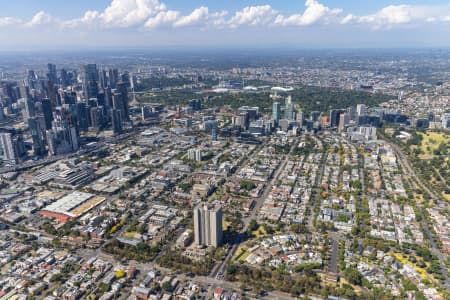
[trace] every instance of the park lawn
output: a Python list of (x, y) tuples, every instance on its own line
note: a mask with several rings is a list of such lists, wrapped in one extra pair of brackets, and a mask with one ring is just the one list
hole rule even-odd
[(256, 238), (262, 237), (267, 235), (267, 233), (263, 226), (261, 224), (256, 230), (252, 232), (252, 233), (255, 237)]
[(444, 198), (445, 199), (448, 201), (450, 201), (450, 194), (442, 193), (442, 195)]
[(236, 252), (233, 258), (233, 260), (237, 260), (235, 261), (241, 260), (245, 260), (250, 254), (251, 253), (247, 252), (247, 247), (245, 246), (240, 246)]
[(134, 236), (138, 233), (135, 231), (131, 232), (127, 232), (123, 233), (123, 237), (126, 238), (134, 238)]
[(345, 286), (343, 285), (348, 285), (352, 286), (355, 292), (355, 293), (359, 295), (363, 293), (363, 289), (359, 286), (351, 284), (346, 278), (342, 277), (340, 277), (339, 280), (339, 285), (341, 288)]
[[(433, 151), (437, 149), (441, 143), (448, 144), (450, 141), (450, 136), (444, 133), (432, 132), (427, 132), (426, 134), (422, 133), (418, 133), (422, 136), (422, 141), (420, 146), (423, 154), (421, 155), (421, 159), (426, 159), (431, 157), (429, 156), (433, 156)], [(429, 150), (426, 149), (429, 147)]]
[(222, 223), (222, 228), (223, 230), (227, 230), (229, 225), (232, 223), (227, 221), (226, 222), (223, 218)]

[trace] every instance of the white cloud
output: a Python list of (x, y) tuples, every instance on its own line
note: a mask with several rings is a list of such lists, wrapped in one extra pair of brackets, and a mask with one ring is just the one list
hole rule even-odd
[(31, 27), (41, 25), (51, 24), (50, 23), (54, 21), (53, 20), (52, 16), (51, 16), (43, 11), (40, 11), (34, 15), (30, 21), (25, 24), (26, 27)]
[(230, 19), (228, 23), (231, 28), (236, 28), (245, 25), (255, 26), (258, 25), (266, 25), (272, 23), (274, 17), (277, 12), (269, 5), (265, 5), (261, 6), (252, 6), (246, 7), (241, 10), (236, 12), (234, 16)]
[(198, 24), (202, 22), (204, 22), (208, 19), (209, 11), (207, 7), (203, 6), (196, 9), (190, 14), (182, 17), (177, 21), (174, 24), (175, 27), (179, 27), (190, 26)]
[(226, 24), (227, 22), (225, 18), (228, 14), (228, 11), (222, 11), (218, 12), (215, 12), (210, 14), (210, 18), (209, 18), (213, 26), (217, 27), (218, 28), (223, 28)]
[(160, 12), (166, 10), (165, 4), (161, 3), (157, 0), (112, 0), (112, 2), (104, 11), (100, 16), (100, 17), (106, 25), (117, 27), (128, 27), (142, 24), (144, 22), (151, 16)]
[(20, 19), (12, 17), (0, 17), (0, 27), (15, 25), (23, 23), (24, 22)]
[(110, 4), (103, 10), (88, 10), (78, 18), (63, 20), (51, 16), (43, 11), (38, 12), (29, 20), (22, 20), (11, 16), (0, 17), (0, 27), (13, 26), (24, 29), (47, 24), (54, 24), (56, 28), (72, 30), (77, 29), (87, 32), (91, 29), (101, 30), (119, 28), (128, 28), (130, 31), (137, 28), (145, 28), (151, 30), (162, 27), (180, 28), (190, 26), (196, 26), (202, 29), (213, 29), (218, 30), (226, 28), (238, 28), (248, 26), (260, 26), (264, 28), (275, 26), (305, 26), (315, 24), (339, 24), (349, 26), (361, 25), (374, 29), (389, 28), (396, 26), (420, 26), (426, 24), (450, 22), (450, 5), (390, 5), (370, 14), (359, 16), (354, 15), (350, 12), (344, 13), (341, 8), (331, 8), (319, 2), (321, 0), (304, 0), (305, 8), (303, 12), (292, 14), (282, 14), (270, 5), (248, 6), (230, 14), (226, 11), (211, 12), (207, 6), (196, 7), (191, 13), (184, 15), (179, 11), (170, 9), (160, 0), (111, 0)]
[(93, 25), (97, 23), (101, 14), (97, 11), (87, 10), (84, 15), (80, 18), (68, 20), (61, 23), (62, 27), (74, 28), (75, 27), (83, 25)]
[(450, 5), (438, 6), (401, 5), (391, 5), (381, 9), (375, 13), (362, 16), (345, 17), (341, 22), (342, 24), (355, 23), (366, 24), (370, 26), (374, 29), (389, 29), (395, 26), (410, 25), (421, 25), (425, 23), (445, 22), (445, 17), (442, 16), (450, 13)]
[(181, 14), (177, 11), (167, 10), (169, 11), (164, 11), (160, 12), (155, 16), (147, 20), (144, 26), (147, 28), (152, 29), (165, 26), (170, 26), (179, 19), (180, 15)]
[(377, 28), (379, 26), (388, 25), (403, 24), (411, 22), (414, 18), (415, 12), (415, 8), (411, 6), (407, 5), (401, 5), (393, 6), (395, 5), (390, 5), (378, 11), (377, 13), (360, 17), (357, 22), (364, 23), (374, 24)]
[(322, 4), (315, 0), (306, 0), (305, 4), (306, 8), (302, 14), (294, 14), (286, 17), (282, 15), (278, 15), (274, 23), (278, 25), (289, 26), (300, 26), (309, 25), (320, 22), (329, 23), (332, 19), (341, 14), (343, 10), (339, 8), (330, 8)]

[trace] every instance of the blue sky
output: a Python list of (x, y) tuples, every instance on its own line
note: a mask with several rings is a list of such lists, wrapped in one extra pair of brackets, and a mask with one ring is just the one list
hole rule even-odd
[(15, 0), (2, 2), (0, 13), (0, 36), (2, 43), (0, 50), (37, 48), (46, 49), (70, 47), (75, 48), (101, 48), (122, 47), (137, 48), (179, 46), (278, 47), (283, 45), (306, 48), (323, 47), (450, 47), (450, 1), (428, 0), (390, 0), (227, 0), (79, 0), (73, 1), (51, 0)]

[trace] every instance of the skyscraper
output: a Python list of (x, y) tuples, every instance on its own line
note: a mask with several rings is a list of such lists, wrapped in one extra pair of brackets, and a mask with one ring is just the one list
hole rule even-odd
[(350, 120), (350, 115), (347, 113), (341, 113), (339, 119), (339, 124), (338, 128), (339, 132), (342, 132), (345, 128), (346, 124), (347, 126)]
[(32, 117), (28, 119), (28, 124), (32, 139), (33, 145), (33, 149), (34, 155), (38, 155), (39, 156), (44, 154), (45, 152), (45, 146), (44, 144), (43, 133), (45, 129), (45, 121), (43, 116), (39, 116), (41, 117)]
[(311, 114), (311, 120), (312, 122), (316, 122), (318, 121), (320, 116), (320, 112), (318, 111), (312, 111)]
[(15, 165), (17, 162), (18, 156), (15, 150), (13, 139), (13, 137), (11, 133), (0, 133), (0, 152), (1, 150), (0, 156), (7, 166), (8, 165)]
[(113, 109), (109, 110), (111, 111), (111, 121), (112, 129), (114, 134), (121, 134), (122, 132), (122, 120), (121, 111), (113, 108)]
[(89, 64), (84, 66), (84, 78), (83, 82), (84, 94), (86, 99), (95, 98), (97, 97), (98, 92), (99, 76), (96, 64)]
[(206, 203), (199, 203), (194, 209), (194, 240), (196, 245), (202, 245), (218, 247), (222, 244), (222, 210), (221, 206), (213, 206)]
[(217, 133), (216, 129), (213, 128), (211, 132), (212, 141), (216, 141), (218, 140)]
[(366, 111), (367, 109), (365, 105), (363, 104), (357, 104), (356, 108), (356, 112), (358, 117), (364, 115), (366, 115)]
[(104, 89), (104, 98), (105, 106), (108, 108), (112, 108), (113, 106), (113, 102), (111, 88), (110, 89), (109, 87)]
[(79, 131), (87, 131), (88, 129), (89, 123), (89, 119), (88, 108), (87, 103), (83, 102), (79, 102), (77, 103), (76, 104), (76, 110), (75, 108), (76, 114), (76, 120), (78, 127)]
[(103, 107), (91, 107), (89, 112), (90, 114), (90, 127), (94, 128), (94, 129), (98, 130), (102, 129), (103, 125)]
[(45, 122), (45, 126), (47, 130), (51, 128), (53, 119), (52, 108), (51, 100), (47, 98), (41, 100), (41, 107), (42, 113), (44, 117)]
[(109, 82), (109, 87), (113, 89), (117, 88), (116, 87), (116, 84), (119, 79), (118, 69), (110, 69), (109, 72), (108, 76)]
[(61, 79), (61, 83), (63, 87), (66, 87), (71, 84), (68, 73), (67, 72), (65, 69), (61, 69), (61, 73), (60, 77)]
[(57, 74), (56, 65), (54, 64), (49, 63), (48, 66), (48, 71), (47, 76), (48, 80), (52, 81), (55, 85), (57, 82)]
[(189, 99), (189, 103), (188, 101), (190, 107), (191, 107), (193, 111), (197, 111), (201, 110), (202, 106), (202, 103), (200, 99), (191, 99), (190, 101)]
[(102, 69), (100, 72), (100, 80), (101, 86), (104, 90), (108, 85), (107, 74), (106, 70)]
[(54, 121), (51, 129), (46, 131), (47, 142), (50, 154), (52, 155), (56, 155), (68, 153), (76, 151), (79, 149), (79, 137), (76, 129), (74, 125), (69, 124), (68, 120), (64, 119), (62, 120)]
[(297, 112), (296, 117), (297, 122), (299, 127), (303, 126), (303, 125), (305, 119), (303, 111), (302, 112), (301, 110)]
[(339, 123), (340, 113), (341, 115), (342, 111), (338, 109), (333, 109), (330, 111), (330, 115), (329, 122), (330, 127), (337, 127)]
[(35, 112), (34, 101), (30, 98), (24, 98), (24, 105), (23, 116), (25, 120), (26, 120), (35, 116)]
[(50, 79), (47, 82), (47, 96), (50, 100), (51, 101), (51, 105), (54, 107), (58, 105), (57, 100), (57, 89), (56, 89), (54, 84), (55, 82)]
[(117, 83), (117, 87), (116, 92), (120, 94), (120, 102), (121, 107), (118, 108), (122, 111), (122, 117), (124, 121), (129, 121), (129, 106), (127, 84), (121, 81)]
[(286, 98), (285, 107), (285, 119), (289, 120), (293, 120), (294, 118), (294, 107), (292, 102), (292, 98), (293, 97), (289, 96)]
[(275, 122), (276, 126), (277, 126), (281, 117), (281, 107), (279, 102), (275, 102), (273, 103), (272, 112), (272, 118)]

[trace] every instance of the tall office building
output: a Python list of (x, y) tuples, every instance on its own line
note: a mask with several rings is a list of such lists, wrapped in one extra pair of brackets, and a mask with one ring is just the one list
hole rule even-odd
[[(233, 117), (232, 122), (233, 125), (236, 126), (243, 128), (245, 130), (247, 130), (249, 128), (250, 120), (249, 116), (247, 112), (243, 112)], [(206, 131), (206, 128), (205, 129)]]
[(113, 103), (112, 94), (111, 88), (108, 87), (104, 89), (104, 99), (105, 105), (107, 108), (111, 108), (113, 107)]
[(122, 120), (121, 111), (113, 108), (113, 109), (110, 110), (111, 117), (111, 121), (112, 129), (114, 134), (121, 134), (122, 132)]
[(22, 98), (29, 99), (31, 98), (30, 90), (29, 86), (25, 85), (25, 83), (24, 83), (20, 86), (19, 91), (20, 89), (20, 95)]
[(60, 76), (61, 80), (61, 84), (63, 87), (64, 88), (70, 85), (71, 83), (69, 76), (69, 75), (65, 69), (61, 69)]
[(52, 106), (51, 100), (47, 98), (40, 100), (41, 104), (41, 110), (44, 117), (45, 122), (45, 126), (47, 130), (51, 128), (53, 119)]
[(213, 206), (206, 203), (199, 203), (194, 209), (194, 240), (196, 245), (202, 245), (218, 247), (222, 244), (222, 240), (223, 236), (222, 231), (222, 210), (221, 206)]
[(316, 122), (319, 121), (320, 113), (319, 111), (312, 111), (311, 114), (311, 120), (312, 122)]
[(103, 126), (103, 107), (91, 107), (89, 112), (90, 114), (90, 127), (94, 128), (96, 130), (101, 130)]
[(54, 121), (51, 129), (46, 131), (47, 142), (50, 155), (56, 155), (74, 152), (79, 149), (79, 137), (75, 126), (72, 125), (65, 119), (62, 120)]
[(340, 118), (339, 120), (342, 110), (337, 109), (333, 109), (330, 111), (330, 115), (329, 122), (330, 127), (337, 127), (339, 123)]
[(56, 89), (54, 84), (55, 82), (51, 80), (48, 80), (47, 83), (47, 96), (50, 100), (53, 107), (57, 106), (59, 104), (57, 100), (57, 89)]
[(246, 106), (242, 106), (238, 108), (237, 113), (239, 114), (243, 113), (247, 113), (249, 117), (250, 120), (256, 120), (259, 116), (259, 107), (252, 107)]
[(18, 159), (18, 155), (15, 150), (13, 138), (13, 135), (10, 133), (0, 133), (0, 152), (1, 150), (0, 156), (5, 164), (8, 165), (14, 165), (16, 164)]
[(45, 128), (45, 120), (43, 116), (39, 116), (37, 117), (32, 117), (28, 119), (28, 124), (32, 139), (33, 145), (33, 149), (34, 155), (42, 156), (45, 153), (44, 134), (43, 135)]
[(285, 107), (285, 119), (290, 120), (294, 120), (294, 106), (292, 102), (292, 98), (293, 97), (289, 96), (286, 98)]
[(98, 93), (99, 76), (96, 64), (89, 64), (84, 66), (84, 74), (83, 81), (84, 95), (86, 99), (96, 98)]
[(305, 119), (305, 117), (303, 111), (299, 110), (296, 115), (296, 120), (299, 127), (303, 126)]
[(54, 64), (49, 63), (48, 66), (48, 71), (47, 76), (48, 80), (52, 81), (55, 85), (57, 82), (57, 74), (56, 65)]
[(190, 107), (191, 107), (193, 111), (200, 111), (202, 108), (202, 101), (199, 99), (190, 99), (188, 103)]
[(117, 69), (110, 69), (109, 72), (108, 76), (109, 82), (109, 86), (110, 88), (114, 89), (116, 88), (116, 84), (119, 80), (119, 74)]
[(341, 113), (339, 119), (339, 123), (338, 128), (339, 132), (345, 131), (344, 130), (346, 125), (348, 125), (350, 120), (350, 115), (347, 113)]
[(356, 113), (358, 117), (364, 115), (366, 115), (366, 109), (367, 111), (366, 105), (362, 104), (357, 104), (356, 109)]
[(346, 112), (349, 116), (350, 121), (355, 121), (357, 119), (356, 112), (356, 108), (353, 106), (351, 106), (347, 108)]
[(30, 98), (24, 98), (24, 105), (23, 116), (25, 120), (26, 120), (35, 116), (35, 105), (34, 101)]
[(127, 87), (126, 83), (125, 83), (121, 81), (117, 83), (117, 87), (116, 92), (120, 94), (120, 103), (121, 107), (118, 108), (122, 111), (122, 117), (124, 121), (129, 121), (129, 100)]
[(100, 82), (102, 89), (105, 89), (108, 85), (108, 81), (107, 74), (106, 70), (102, 69), (100, 72)]
[(212, 129), (211, 134), (212, 141), (216, 141), (218, 140), (217, 133), (216, 129)]
[(272, 118), (275, 122), (276, 126), (278, 126), (279, 121), (281, 118), (281, 106), (279, 102), (275, 102), (273, 103), (272, 112)]
[(88, 106), (86, 102), (77, 102), (76, 105), (75, 111), (76, 121), (78, 128), (81, 131), (87, 131), (89, 126), (89, 119)]

